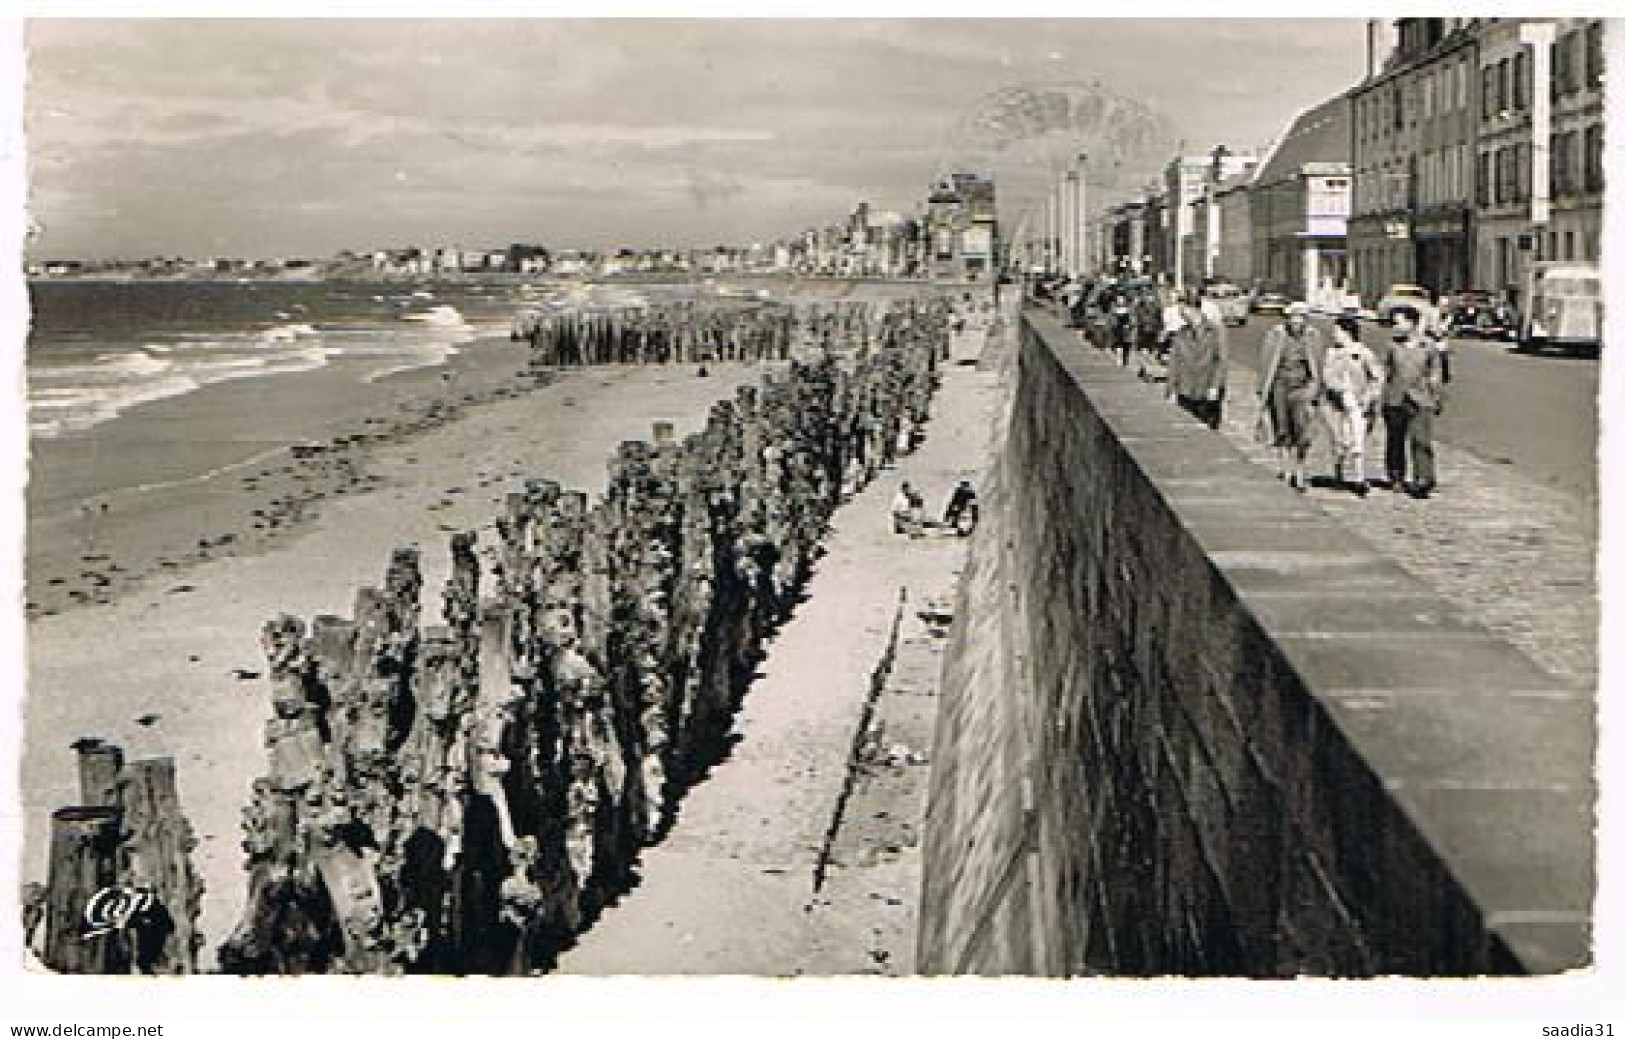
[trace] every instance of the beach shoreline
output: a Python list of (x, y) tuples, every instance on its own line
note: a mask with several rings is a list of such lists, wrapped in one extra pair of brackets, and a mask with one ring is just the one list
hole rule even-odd
[[(158, 576), (171, 582), (199, 563), (224, 556), (270, 551), (298, 535), (332, 497), (362, 493), (379, 484), (367, 461), (377, 447), (410, 439), (485, 403), (531, 392), (549, 380), (528, 372), (525, 347), (487, 336), (468, 344), (445, 362), (366, 379), (364, 363), (339, 361), (321, 370), (222, 383), (138, 406), (88, 436), (34, 441), (30, 458), (24, 611), (29, 620), (118, 599)], [(174, 456), (173, 477), (153, 463), (157, 450)], [(133, 486), (115, 482), (132, 470), (155, 476)]]

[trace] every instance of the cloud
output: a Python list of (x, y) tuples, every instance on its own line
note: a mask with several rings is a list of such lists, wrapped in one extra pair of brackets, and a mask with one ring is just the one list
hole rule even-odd
[[(911, 210), (934, 177), (961, 162), (1003, 163), (1012, 205), (1028, 180), (1019, 165), (1048, 162), (1039, 147), (1019, 146), (993, 158), (965, 133), (971, 117), (1001, 91), (1018, 85), (1101, 82), (1165, 115), (1174, 134), (1192, 141), (1263, 142), (1302, 108), (1351, 83), (1363, 55), (1358, 21), (844, 20), (82, 20), (30, 22), (27, 114), (34, 212), (47, 226), (40, 245), (59, 252), (309, 251), (411, 240), (625, 244), (661, 240), (715, 244), (724, 234), (766, 239), (837, 219), (861, 198), (885, 209)], [(1269, 63), (1249, 60), (1267, 48)]]

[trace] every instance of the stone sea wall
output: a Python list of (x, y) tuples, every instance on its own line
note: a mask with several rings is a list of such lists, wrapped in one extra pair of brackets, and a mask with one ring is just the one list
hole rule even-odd
[(1588, 965), (1593, 892), (1595, 703), (1486, 631), (1464, 621), (1432, 591), (1046, 316), (1028, 312), (1023, 325), (1008, 433), (964, 575), (944, 684), (927, 821), (919, 964), (926, 973), (1317, 975), (1543, 973)]

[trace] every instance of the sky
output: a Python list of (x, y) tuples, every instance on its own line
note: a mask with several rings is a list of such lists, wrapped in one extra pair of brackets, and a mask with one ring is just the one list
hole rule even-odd
[[(837, 221), (862, 199), (878, 209), (912, 213), (936, 176), (979, 155), (972, 130), (992, 95), (1034, 85), (1102, 94), (1158, 117), (1171, 152), (1258, 148), (1282, 131), (1295, 113), (1350, 86), (1364, 70), (1366, 25), (1358, 19), (1118, 20), (591, 20), (181, 19), (30, 20), (24, 108), (34, 256), (311, 256), (410, 244), (479, 247), (538, 241), (551, 247), (696, 246), (771, 240)], [(1018, 142), (999, 157), (1014, 186), (1019, 163), (1044, 157)]]

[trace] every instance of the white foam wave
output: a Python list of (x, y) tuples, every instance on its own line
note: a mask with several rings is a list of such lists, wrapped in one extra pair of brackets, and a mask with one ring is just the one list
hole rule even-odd
[(470, 327), (461, 312), (453, 306), (442, 304), (433, 307), (426, 311), (403, 315), (405, 319), (443, 327)]
[(28, 394), (30, 428), (35, 436), (50, 437), (85, 430), (110, 420), (136, 406), (192, 392), (204, 386), (237, 379), (314, 370), (326, 364), (333, 352), (318, 339), (293, 338), (258, 341), (245, 336), (234, 341), (220, 339), (173, 344), (158, 357), (147, 349), (105, 355), (88, 364), (46, 366), (30, 370)]
[(273, 327), (260, 333), (259, 338), (266, 342), (283, 342), (301, 338), (315, 337), (319, 334), (318, 330), (312, 325), (305, 323), (292, 323)]

